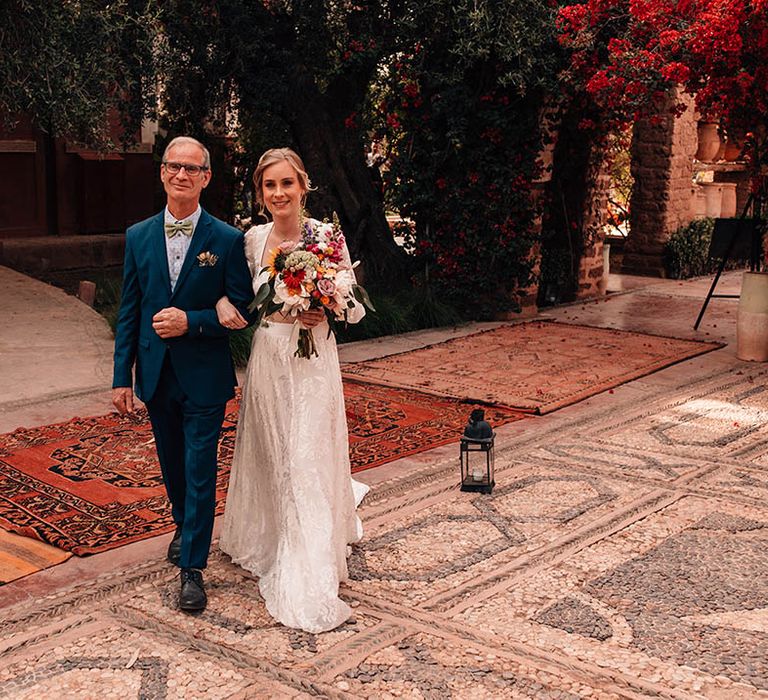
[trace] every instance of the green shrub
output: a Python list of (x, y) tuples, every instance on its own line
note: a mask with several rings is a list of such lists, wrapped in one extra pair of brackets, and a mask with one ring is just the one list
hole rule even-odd
[(705, 218), (693, 221), (677, 230), (672, 234), (665, 247), (665, 268), (669, 277), (675, 279), (685, 279), (710, 273), (716, 269), (718, 261), (707, 257), (714, 226), (714, 218)]
[(455, 325), (465, 320), (460, 310), (439, 298), (430, 286), (423, 285), (415, 288), (404, 289), (394, 292), (371, 290), (371, 297), (376, 308), (375, 312), (369, 311), (359, 323), (338, 329), (337, 341), (341, 343), (367, 339), (388, 335), (393, 335), (426, 328)]
[(243, 367), (247, 364), (250, 354), (251, 345), (254, 329), (253, 327), (249, 327), (229, 333), (229, 339), (230, 348), (235, 365), (239, 367)]
[[(373, 291), (371, 296), (377, 312), (369, 311), (359, 323), (344, 328), (340, 323), (337, 329), (337, 343), (344, 343), (403, 333), (427, 328), (456, 325), (466, 320), (459, 311), (437, 298), (430, 288), (424, 287), (389, 293)], [(244, 367), (248, 360), (253, 329), (249, 328), (230, 334), (230, 345), (236, 365)]]

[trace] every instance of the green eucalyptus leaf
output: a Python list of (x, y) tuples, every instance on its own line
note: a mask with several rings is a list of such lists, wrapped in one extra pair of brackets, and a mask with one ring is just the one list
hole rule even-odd
[(254, 302), (258, 307), (268, 299), (272, 289), (271, 285), (267, 282), (264, 282), (259, 288), (255, 297)]
[(355, 297), (359, 302), (363, 304), (372, 311), (376, 310), (372, 303), (366, 290), (360, 285), (353, 285), (352, 290)]

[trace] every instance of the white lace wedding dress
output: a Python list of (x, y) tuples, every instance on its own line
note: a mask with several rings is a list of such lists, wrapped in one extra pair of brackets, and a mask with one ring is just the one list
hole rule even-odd
[[(314, 633), (334, 629), (351, 615), (350, 607), (338, 597), (339, 584), (347, 578), (347, 544), (361, 539), (362, 526), (355, 509), (369, 488), (351, 479), (345, 408), (336, 342), (324, 321), (313, 333), (319, 356), (308, 359), (294, 357), (296, 342), (293, 324), (274, 323), (256, 328), (246, 373), (220, 547), (238, 565), (259, 577), (259, 589), (271, 616), (284, 625)], [(258, 273), (271, 224), (252, 228), (245, 237), (246, 253), (252, 274)], [(257, 290), (262, 280), (255, 278), (253, 287)]]

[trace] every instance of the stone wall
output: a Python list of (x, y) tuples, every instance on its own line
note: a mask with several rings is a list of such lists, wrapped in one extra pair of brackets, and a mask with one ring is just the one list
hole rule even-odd
[(548, 273), (542, 278), (539, 303), (554, 303), (588, 298), (604, 293), (606, 280), (603, 279), (603, 242), (610, 182), (602, 141), (593, 138), (578, 127), (584, 115), (581, 105), (575, 105), (562, 116), (557, 126), (557, 136), (553, 156), (552, 178), (548, 185), (542, 228), (542, 268)]
[(635, 180), (630, 209), (630, 233), (627, 239), (622, 269), (626, 273), (664, 277), (663, 255), (665, 243), (677, 228), (690, 222), (692, 218), (690, 205), (694, 155), (697, 149), (697, 133), (692, 98), (683, 96), (689, 107), (680, 117), (675, 117), (670, 108), (679, 100), (679, 95), (671, 95), (658, 106), (656, 119), (636, 123), (633, 134), (631, 171)]

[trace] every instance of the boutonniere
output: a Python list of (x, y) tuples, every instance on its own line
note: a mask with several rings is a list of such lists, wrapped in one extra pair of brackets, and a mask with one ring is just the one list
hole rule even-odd
[(200, 267), (213, 267), (217, 263), (218, 259), (217, 255), (208, 251), (200, 253), (197, 257), (198, 263)]

